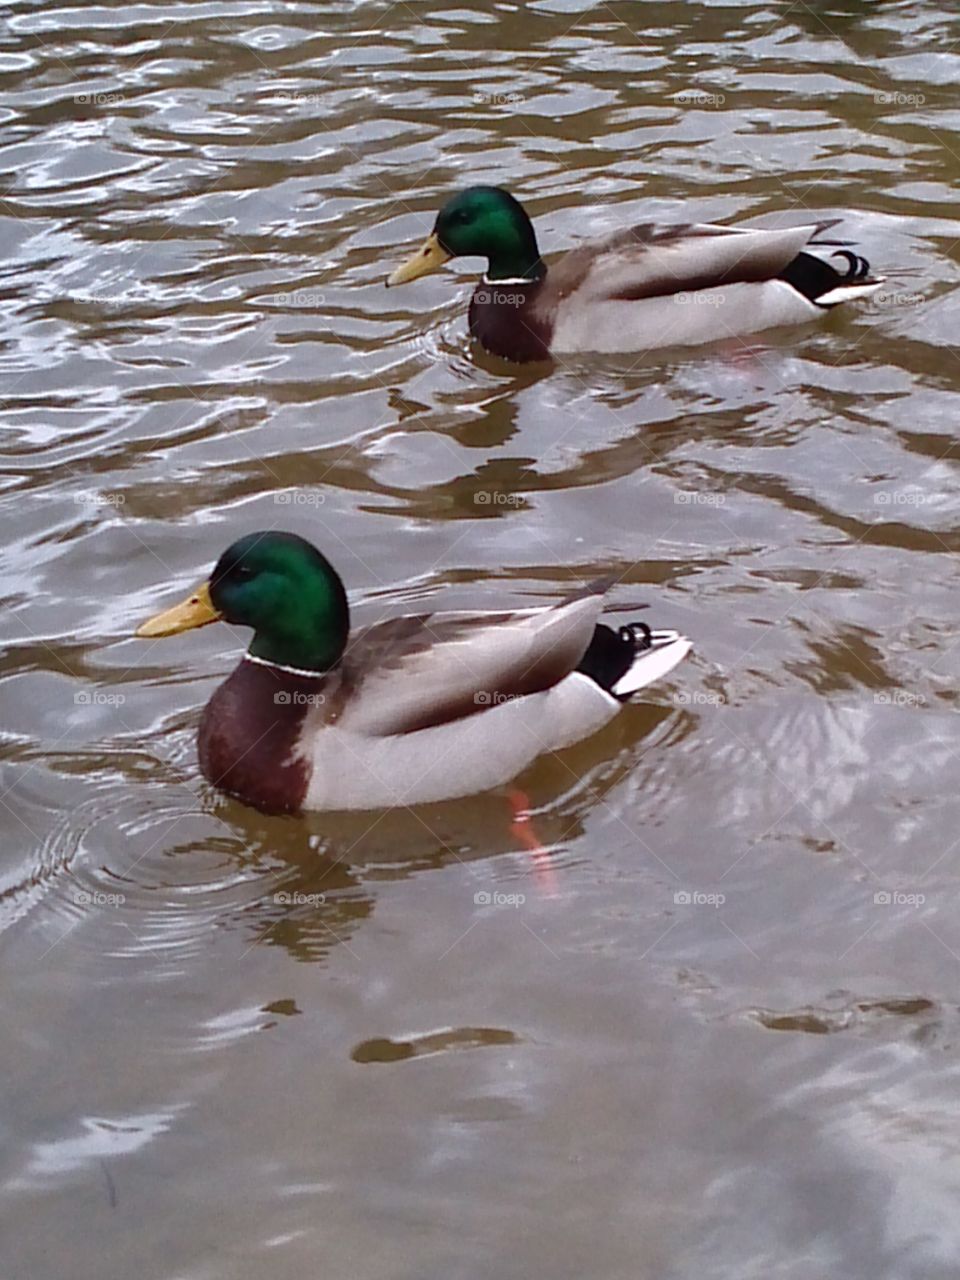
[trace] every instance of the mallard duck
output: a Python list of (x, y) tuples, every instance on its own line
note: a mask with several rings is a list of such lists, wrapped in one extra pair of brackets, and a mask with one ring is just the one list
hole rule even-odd
[(198, 736), (199, 763), (207, 781), (267, 813), (296, 813), (304, 810), (385, 808), (466, 796), (507, 783), (540, 753), (566, 747), (605, 725), (641, 688), (669, 672), (690, 651), (690, 642), (673, 631), (655, 631), (637, 621), (614, 630), (598, 621), (609, 582), (593, 583), (556, 605), (505, 612), (453, 612), (394, 617), (351, 633), (347, 596), (337, 571), (313, 545), (292, 533), (255, 532), (233, 543), (219, 559), (210, 578), (181, 603), (141, 624), (138, 637), (165, 637), (220, 620), (254, 629), (252, 644), (232, 674), (213, 694), (203, 713)]
[(638, 225), (573, 249), (548, 269), (541, 257), (532, 223), (521, 204), (502, 188), (478, 186), (461, 191), (445, 204), (423, 246), (387, 278), (390, 287), (433, 272), (454, 256), (485, 256), (488, 270), (475, 289), (469, 308), (470, 333), (492, 354), (517, 362), (544, 360), (554, 354), (585, 352), (639, 352), (667, 346), (699, 344), (820, 317), (838, 304), (872, 294), (884, 281), (871, 275), (867, 261), (844, 248), (831, 255), (844, 263), (843, 271), (805, 249), (835, 246), (838, 242), (815, 239), (840, 220), (823, 221), (777, 231), (716, 225)]

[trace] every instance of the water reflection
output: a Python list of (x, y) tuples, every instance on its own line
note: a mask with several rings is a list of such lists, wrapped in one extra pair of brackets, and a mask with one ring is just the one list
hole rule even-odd
[[(366, 4), (62, 7), (13, 2), (0, 58), (3, 426), (0, 471), (4, 604), (0, 932), (6, 1114), (0, 1181), (17, 1210), (3, 1236), (7, 1273), (100, 1280), (105, 1240), (117, 1275), (300, 1276), (317, 1270), (473, 1277), (721, 1277), (769, 1273), (953, 1280), (958, 1240), (952, 1172), (956, 1026), (956, 444), (956, 15), (931, 2), (841, 0), (781, 9), (694, 3)], [(136, 651), (129, 632), (164, 590), (190, 586), (239, 532), (288, 526), (331, 550), (364, 620), (421, 606), (482, 607), (557, 598), (573, 582), (606, 571), (696, 642), (682, 679), (560, 759), (540, 761), (522, 780), (530, 822), (501, 794), (409, 815), (266, 820), (199, 784), (192, 741), (199, 707), (236, 658), (234, 641), (211, 630), (162, 654)], [(384, 276), (454, 188), (489, 180), (528, 201), (549, 253), (643, 219), (757, 221), (836, 216), (889, 277), (890, 290), (861, 312), (744, 346), (513, 370), (475, 350), (465, 331), (472, 272), (450, 271), (403, 297), (383, 290)]]

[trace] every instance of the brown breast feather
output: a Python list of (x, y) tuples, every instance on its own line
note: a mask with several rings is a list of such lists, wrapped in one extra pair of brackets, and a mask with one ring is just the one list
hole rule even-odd
[(198, 737), (198, 755), (203, 776), (215, 786), (267, 813), (299, 813), (309, 784), (310, 764), (295, 752), (305, 717), (315, 707), (325, 705), (324, 677), (298, 675), (244, 659), (214, 694), (204, 710)]

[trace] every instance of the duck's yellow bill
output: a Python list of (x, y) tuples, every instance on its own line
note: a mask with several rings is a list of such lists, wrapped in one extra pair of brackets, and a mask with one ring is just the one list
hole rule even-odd
[(184, 601), (150, 618), (138, 627), (134, 635), (141, 638), (153, 638), (173, 635), (221, 620), (222, 616), (212, 603), (209, 590), (209, 583), (205, 582), (200, 586)]
[(386, 281), (388, 287), (405, 283), (436, 271), (446, 263), (453, 256), (442, 247), (435, 233), (431, 233), (417, 252), (393, 271)]

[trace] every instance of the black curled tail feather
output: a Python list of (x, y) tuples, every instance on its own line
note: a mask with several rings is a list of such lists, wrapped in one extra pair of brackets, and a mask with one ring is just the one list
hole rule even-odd
[(846, 274), (837, 273), (841, 283), (849, 283), (868, 280), (870, 272), (870, 266), (868, 261), (863, 257), (847, 249), (840, 249), (829, 256), (836, 258), (843, 258), (848, 262), (848, 269)]
[(871, 269), (868, 260), (848, 249), (838, 249), (829, 256), (844, 260), (846, 270), (839, 269), (832, 263), (808, 252), (801, 252), (780, 272), (777, 278), (783, 280), (814, 304), (835, 289), (845, 286), (876, 283), (871, 277)]
[(616, 685), (631, 668), (638, 654), (652, 646), (653, 633), (646, 623), (635, 621), (624, 625), (616, 630), (602, 623), (597, 625), (587, 650), (576, 669), (593, 680), (608, 693), (612, 693)]

